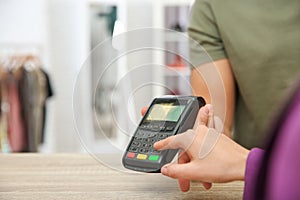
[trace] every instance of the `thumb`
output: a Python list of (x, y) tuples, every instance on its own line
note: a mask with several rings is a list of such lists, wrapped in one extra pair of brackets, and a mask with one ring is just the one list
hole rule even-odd
[(195, 130), (199, 125), (203, 125), (207, 126), (209, 119), (210, 109), (211, 111), (212, 105), (210, 104), (206, 104), (205, 106), (201, 107), (198, 113), (198, 114), (194, 127)]
[(161, 168), (161, 173), (166, 176), (176, 179), (190, 179), (189, 171), (191, 171), (192, 170), (188, 170), (189, 163), (182, 164), (170, 163), (165, 165)]

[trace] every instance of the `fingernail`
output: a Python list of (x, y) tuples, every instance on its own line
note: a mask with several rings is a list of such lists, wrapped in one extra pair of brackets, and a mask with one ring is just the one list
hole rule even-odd
[(207, 106), (206, 108), (205, 106), (204, 111), (207, 116), (209, 114), (209, 110), (210, 110)]
[(208, 111), (212, 109), (212, 105), (210, 104), (206, 104), (206, 109), (207, 107)]
[(157, 146), (159, 142), (155, 142), (153, 145), (153, 146), (157, 151)]

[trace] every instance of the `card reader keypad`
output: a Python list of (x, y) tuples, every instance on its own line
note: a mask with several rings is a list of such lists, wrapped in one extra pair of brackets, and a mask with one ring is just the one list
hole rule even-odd
[(136, 133), (131, 144), (130, 148), (128, 149), (127, 158), (142, 160), (157, 161), (159, 160), (161, 152), (154, 149), (153, 144), (158, 141), (166, 138), (173, 135), (174, 126), (168, 126), (154, 125), (150, 124), (152, 125), (144, 125), (140, 127), (143, 129), (139, 129)]

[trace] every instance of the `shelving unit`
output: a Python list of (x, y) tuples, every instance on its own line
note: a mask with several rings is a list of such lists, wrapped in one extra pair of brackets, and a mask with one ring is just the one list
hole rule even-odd
[(164, 72), (164, 76), (167, 77), (176, 77), (180, 75), (182, 76), (189, 77), (190, 75), (190, 71), (188, 67), (166, 67)]
[[(178, 41), (178, 37), (175, 36), (177, 35), (170, 31), (168, 32), (166, 32), (164, 37), (164, 41), (167, 42), (180, 42), (182, 41)], [(186, 36), (187, 38), (188, 36), (187, 32), (182, 32), (182, 34)]]
[[(168, 88), (168, 92), (163, 88), (154, 87), (152, 92), (154, 96), (159, 96), (163, 95), (167, 93), (183, 95), (190, 94), (189, 78), (190, 74), (190, 70), (187, 63), (184, 61), (188, 56), (188, 39), (184, 40), (179, 40), (184, 37), (188, 38), (186, 30), (188, 25), (189, 13), (190, 8), (193, 3), (193, 0), (176, 0), (172, 1), (164, 0), (159, 1), (153, 1), (153, 8), (152, 12), (153, 18), (153, 26), (159, 28), (170, 29), (170, 31), (166, 31), (163, 38), (162, 42), (162, 46), (169, 52), (164, 55), (160, 53), (154, 53), (153, 58), (156, 62), (166, 66), (166, 68), (164, 69), (153, 70), (153, 76), (156, 82), (162, 83)], [(185, 62), (185, 66), (176, 66), (176, 59), (179, 55), (181, 65)], [(176, 33), (176, 28), (180, 29), (181, 33)], [(177, 34), (181, 34), (180, 38)], [(171, 67), (167, 65), (173, 65)]]

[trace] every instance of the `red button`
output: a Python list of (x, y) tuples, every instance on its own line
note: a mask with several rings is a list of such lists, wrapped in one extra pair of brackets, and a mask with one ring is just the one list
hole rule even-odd
[(135, 158), (135, 153), (129, 152), (127, 154), (128, 159), (129, 158)]

